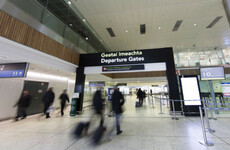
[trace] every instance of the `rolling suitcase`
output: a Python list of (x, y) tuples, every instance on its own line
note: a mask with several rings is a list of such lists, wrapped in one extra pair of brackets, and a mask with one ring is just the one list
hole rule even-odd
[(135, 106), (137, 107), (141, 107), (140, 103), (138, 102), (137, 101)]
[(75, 130), (74, 131), (74, 135), (76, 138), (80, 138), (84, 129), (85, 125), (85, 123), (84, 122), (80, 122), (80, 124), (79, 122)]
[(93, 135), (92, 140), (93, 144), (98, 144), (102, 138), (104, 133), (106, 129), (105, 127), (101, 126), (97, 128)]

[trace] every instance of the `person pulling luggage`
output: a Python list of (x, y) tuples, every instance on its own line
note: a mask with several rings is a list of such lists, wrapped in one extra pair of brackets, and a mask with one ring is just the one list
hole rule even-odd
[(91, 123), (92, 125), (92, 120), (94, 115), (99, 115), (100, 117), (100, 123), (99, 127), (103, 127), (104, 130), (105, 128), (103, 126), (104, 122), (104, 118), (103, 109), (104, 109), (102, 96), (101, 94), (101, 90), (102, 89), (98, 88), (94, 95), (92, 100), (93, 110), (91, 110), (89, 118), (89, 120), (85, 122), (82, 122), (78, 123), (77, 127), (74, 132), (75, 136), (78, 138), (80, 138), (82, 135), (83, 130), (85, 135), (88, 134), (88, 130), (90, 126)]

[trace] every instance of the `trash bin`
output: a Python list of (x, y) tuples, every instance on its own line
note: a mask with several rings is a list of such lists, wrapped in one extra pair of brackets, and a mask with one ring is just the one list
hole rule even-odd
[(71, 116), (75, 116), (77, 114), (76, 110), (77, 98), (72, 98), (71, 106), (70, 115)]
[(79, 115), (82, 109), (82, 103), (80, 99), (80, 93), (74, 93), (71, 104), (71, 107), (70, 116), (76, 116), (78, 113)]

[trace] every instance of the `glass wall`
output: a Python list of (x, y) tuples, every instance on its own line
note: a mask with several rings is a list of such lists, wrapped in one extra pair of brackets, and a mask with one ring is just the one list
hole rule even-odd
[(225, 59), (229, 61), (230, 62), (229, 56), (227, 53), (224, 57), (222, 50), (210, 50), (208, 51), (185, 51), (177, 53), (174, 53), (174, 58), (176, 66), (177, 67), (194, 67), (207, 66), (211, 66), (222, 65), (226, 63)]
[[(87, 53), (94, 53), (98, 51), (92, 47), (88, 41), (83, 38), (77, 33), (72, 31), (69, 27), (70, 26), (65, 24), (56, 17), (54, 16), (42, 6), (37, 2), (34, 0), (8, 0), (11, 2), (16, 5), (16, 6), (27, 14), (29, 15), (51, 30), (64, 39), (65, 39), (74, 45), (75, 45), (76, 49), (79, 48), (86, 52)], [(56, 36), (54, 35), (53, 35), (49, 38), (51, 38), (64, 45), (65, 45), (64, 40), (62, 40)], [(30, 20), (29, 20), (24, 23), (27, 23), (29, 25)], [(18, 19), (21, 19), (22, 16), (18, 16)], [(24, 20), (26, 19), (24, 18), (23, 18)], [(66, 45), (67, 47), (69, 46), (67, 45)]]

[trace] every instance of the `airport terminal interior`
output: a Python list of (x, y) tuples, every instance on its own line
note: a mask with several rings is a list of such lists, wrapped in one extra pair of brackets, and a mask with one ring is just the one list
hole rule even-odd
[[(0, 150), (86, 150), (90, 149), (111, 150), (223, 150), (230, 150), (230, 23), (230, 0), (0, 0)], [(96, 100), (103, 106), (98, 112)], [(115, 98), (117, 89), (121, 93), (121, 97)], [(96, 97), (96, 92), (100, 92), (100, 98)], [(117, 107), (121, 108), (121, 112), (115, 111)], [(116, 128), (120, 122), (120, 132)], [(119, 106), (113, 104), (119, 101)], [(67, 94), (68, 98), (62, 97)]]

